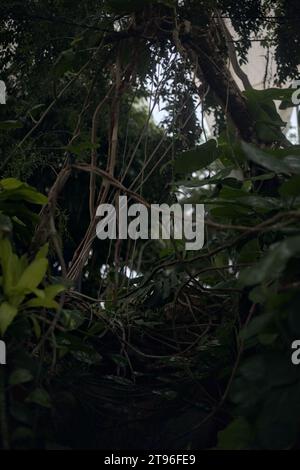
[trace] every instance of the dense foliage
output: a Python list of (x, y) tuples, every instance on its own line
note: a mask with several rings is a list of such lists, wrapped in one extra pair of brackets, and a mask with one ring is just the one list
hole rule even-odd
[[(300, 147), (287, 141), (279, 109), (292, 108), (292, 91), (285, 82), (297, 78), (299, 61), (299, 6), (296, 0), (246, 0), (241, 11), (232, 0), (85, 0), (75, 3), (68, 0), (13, 0), (0, 6), (1, 78), (7, 84), (7, 104), (0, 106), (0, 267), (0, 333), (7, 346), (7, 366), (0, 366), (0, 430), (2, 448), (289, 449), (299, 448), (300, 416), (300, 369), (291, 363), (291, 343), (300, 338), (299, 304), (300, 298)], [(150, 203), (205, 203), (205, 245), (199, 252), (186, 251), (181, 240), (99, 241), (95, 235), (97, 204), (114, 201), (121, 194)], [(252, 39), (258, 37), (268, 53), (273, 48), (277, 65), (276, 88), (254, 90), (238, 65), (246, 62)], [(215, 117), (214, 138), (205, 131), (204, 113)], [(246, 88), (241, 92), (228, 69), (229, 60)], [(229, 18), (239, 39), (234, 42), (224, 22)], [(158, 106), (164, 111), (161, 126), (153, 118)]]

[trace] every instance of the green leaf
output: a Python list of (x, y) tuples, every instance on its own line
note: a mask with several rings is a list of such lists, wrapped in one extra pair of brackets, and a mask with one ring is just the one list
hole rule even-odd
[(110, 354), (110, 357), (118, 366), (123, 367), (127, 367), (128, 365), (128, 360), (123, 356), (119, 354)]
[(9, 121), (4, 121), (0, 122), (0, 129), (3, 130), (9, 130), (18, 128), (22, 128), (23, 126), (23, 124), (18, 121), (12, 120), (7, 120)]
[(232, 385), (230, 393), (230, 397), (232, 402), (244, 413), (248, 413), (257, 407), (257, 405), (264, 396), (266, 392), (270, 389), (266, 384), (259, 381), (259, 387), (257, 382), (253, 382), (247, 381), (244, 377), (240, 376), (235, 379)]
[(229, 424), (226, 429), (218, 433), (218, 449), (225, 450), (244, 450), (248, 448), (252, 438), (252, 434), (250, 426), (244, 417), (239, 417)]
[(8, 191), (17, 189), (23, 186), (23, 183), (20, 181), (14, 178), (5, 178), (7, 179), (3, 179), (0, 181), (0, 185), (1, 189)]
[(12, 385), (17, 385), (19, 384), (28, 382), (32, 380), (34, 378), (29, 370), (20, 368), (13, 371), (9, 378), (9, 384)]
[(175, 162), (175, 173), (190, 173), (207, 167), (214, 161), (218, 158), (219, 152), (216, 141), (212, 139), (207, 142), (199, 146), (192, 150), (186, 151), (178, 155), (178, 156)]
[(247, 158), (251, 161), (275, 173), (284, 174), (289, 174), (291, 170), (289, 166), (284, 161), (277, 158), (266, 153), (254, 146), (245, 142), (242, 142), (242, 147), (244, 151)]
[(95, 150), (99, 148), (99, 144), (92, 144), (92, 143), (88, 141), (84, 141), (77, 144), (73, 144), (66, 147), (65, 148), (67, 151), (73, 154), (80, 156), (84, 151), (89, 150)]
[(7, 329), (17, 314), (18, 310), (16, 307), (11, 305), (7, 302), (3, 302), (0, 306), (0, 330), (2, 335), (4, 335)]
[(297, 197), (300, 193), (300, 176), (296, 175), (297, 176), (293, 176), (287, 181), (282, 184), (279, 189), (279, 194), (283, 197)]
[(272, 245), (267, 255), (258, 263), (254, 266), (246, 269), (242, 272), (239, 279), (240, 283), (246, 286), (249, 286), (262, 283), (267, 280), (273, 280), (278, 278), (285, 269), (287, 264), (290, 259), (300, 254), (300, 236), (295, 236), (286, 239), (282, 242)]
[(55, 284), (53, 285), (48, 286), (44, 289), (45, 295), (45, 297), (50, 299), (54, 299), (55, 297), (66, 289), (64, 285), (60, 284)]
[(15, 291), (22, 293), (32, 292), (41, 282), (43, 280), (47, 270), (48, 264), (48, 260), (43, 258), (41, 259), (35, 259), (25, 270), (21, 276), (16, 286), (15, 287)]
[(280, 116), (275, 105), (274, 100), (280, 100), (285, 99), (288, 95), (291, 96), (291, 89), (284, 90), (278, 89), (259, 90), (249, 89), (243, 93), (247, 97), (249, 110), (255, 122), (255, 131), (260, 141), (267, 143), (272, 143), (276, 141), (283, 141), (284, 136), (281, 130), (285, 125)]
[(239, 198), (238, 203), (244, 205), (251, 207), (257, 210), (262, 210), (271, 211), (276, 209), (280, 209), (281, 205), (281, 201), (275, 198), (268, 197), (254, 196), (250, 195), (252, 196), (246, 196)]
[(258, 239), (255, 238), (246, 243), (241, 248), (239, 252), (238, 258), (238, 262), (241, 263), (250, 263), (256, 260), (257, 260), (258, 257), (260, 253), (260, 249)]
[(278, 333), (260, 333), (258, 336), (259, 343), (265, 346), (267, 346), (273, 344), (279, 336)]
[(247, 340), (252, 338), (258, 334), (268, 326), (271, 322), (273, 318), (273, 314), (269, 313), (264, 313), (266, 314), (261, 314), (254, 318), (249, 324), (249, 325), (244, 328), (243, 329), (240, 334), (240, 338), (243, 340)]
[(253, 177), (245, 179), (245, 181), (264, 181), (273, 179), (275, 176), (275, 174), (273, 173), (268, 173), (266, 174), (260, 175)]
[(28, 301), (25, 305), (28, 307), (36, 308), (41, 307), (52, 309), (56, 309), (60, 306), (59, 305), (55, 300), (47, 298), (38, 298), (38, 297)]
[(3, 289), (5, 294), (9, 297), (22, 272), (23, 265), (24, 263), (24, 259), (20, 259), (12, 252), (12, 248), (11, 243), (7, 238), (0, 240), (0, 259), (2, 268), (3, 280)]
[(61, 53), (55, 63), (54, 66), (53, 72), (55, 77), (58, 78), (62, 76), (67, 72), (73, 70), (75, 62), (75, 56), (74, 52), (72, 48), (69, 49), (61, 52)]
[(224, 181), (224, 177), (226, 180), (226, 177), (235, 169), (232, 165), (231, 167), (225, 168), (217, 173), (217, 174), (208, 178), (202, 179), (198, 177), (192, 178), (188, 178), (184, 180), (180, 180), (176, 181), (176, 186), (184, 186), (188, 188), (199, 187), (207, 185), (213, 185)]
[(11, 200), (26, 201), (31, 203), (36, 204), (42, 205), (47, 203), (47, 197), (40, 193), (34, 188), (25, 183), (23, 183), (18, 180), (14, 178), (8, 178), (0, 181), (0, 187), (2, 191), (0, 191), (0, 200), (4, 201), (7, 200)]
[(46, 243), (41, 247), (35, 257), (35, 259), (42, 259), (47, 257), (49, 248), (49, 243)]
[(292, 155), (300, 157), (300, 146), (298, 145), (295, 145), (284, 148), (277, 148), (271, 149), (273, 148), (268, 148), (264, 149), (264, 152), (268, 154), (276, 157), (280, 159), (282, 159), (287, 156)]
[(43, 289), (40, 289), (36, 288), (31, 291), (40, 299), (45, 299), (45, 293)]
[[(55, 285), (48, 286), (43, 290), (41, 291), (43, 295), (37, 295), (37, 297), (26, 302), (26, 306), (35, 308), (36, 307), (42, 307), (54, 309), (57, 309), (59, 306), (57, 302), (54, 299), (57, 295), (65, 290), (65, 286), (59, 284)], [(37, 294), (36, 289), (32, 291)]]
[(300, 385), (299, 382), (294, 385), (273, 389), (264, 402), (263, 406), (258, 415), (256, 426), (258, 438), (263, 449), (270, 450), (281, 449), (285, 449), (293, 447), (297, 441), (299, 433), (299, 420), (300, 406), (299, 399)]
[(34, 403), (39, 405), (43, 407), (49, 408), (52, 406), (50, 397), (48, 393), (45, 389), (39, 388), (37, 388), (27, 397), (26, 402), (30, 403)]
[(32, 321), (33, 325), (33, 329), (37, 339), (39, 339), (41, 336), (41, 329), (40, 325), (38, 321), (35, 317), (36, 316), (32, 315), (30, 317)]
[(80, 327), (84, 321), (85, 317), (83, 313), (79, 310), (74, 310), (62, 309), (60, 316), (60, 321), (65, 328), (71, 331), (76, 329)]
[(88, 365), (97, 365), (101, 363), (102, 361), (102, 356), (96, 351), (91, 348), (87, 349), (83, 350), (72, 350), (71, 353), (77, 360)]
[[(290, 171), (290, 173), (293, 173), (299, 175), (300, 173), (300, 157), (297, 155), (289, 155), (285, 157), (284, 157), (282, 161), (289, 167)], [(291, 152), (292, 154), (292, 149)]]
[(253, 381), (257, 381), (265, 377), (266, 371), (266, 365), (264, 360), (262, 356), (260, 355), (254, 355), (243, 362), (239, 369), (239, 373), (247, 380), (253, 382)]
[(261, 90), (251, 89), (244, 91), (244, 93), (247, 97), (252, 96), (258, 100), (267, 102), (271, 100), (276, 100), (280, 101), (290, 99), (294, 91), (295, 90), (290, 88), (286, 89), (274, 88), (271, 88), (267, 89)]
[(31, 203), (39, 205), (43, 205), (47, 203), (48, 200), (46, 196), (40, 193), (32, 188), (28, 186), (27, 186), (23, 188), (22, 188), (17, 191), (14, 196), (16, 196), (21, 199)]

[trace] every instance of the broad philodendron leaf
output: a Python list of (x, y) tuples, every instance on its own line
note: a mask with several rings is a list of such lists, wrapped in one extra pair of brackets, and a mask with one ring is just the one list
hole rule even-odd
[(175, 172), (179, 174), (185, 174), (194, 172), (207, 167), (214, 161), (218, 158), (219, 154), (219, 150), (217, 147), (217, 143), (213, 138), (207, 142), (199, 146), (192, 150), (186, 151), (179, 154), (175, 162)]
[(283, 158), (283, 162), (289, 167), (291, 173), (298, 175), (300, 175), (300, 156), (292, 154), (293, 152), (291, 148), (291, 154), (289, 155)]
[(265, 102), (277, 100), (280, 101), (290, 99), (294, 91), (294, 89), (290, 88), (285, 89), (277, 88), (270, 88), (268, 89), (261, 90), (253, 89), (249, 89), (243, 92), (245, 96), (250, 97), (252, 97), (257, 100), (261, 102)]
[(281, 201), (275, 198), (269, 197), (263, 197), (259, 196), (249, 195), (250, 196), (241, 197), (238, 202), (243, 205), (245, 205), (253, 208), (257, 210), (262, 210), (271, 211), (276, 209), (280, 209), (282, 205)]
[(245, 269), (241, 274), (239, 280), (244, 286), (249, 286), (261, 283), (267, 280), (272, 280), (277, 279), (284, 270), (289, 260), (294, 257), (300, 254), (300, 236), (296, 236), (285, 239), (284, 241), (272, 246), (266, 256), (258, 263), (253, 267)]
[(255, 122), (255, 129), (257, 136), (262, 142), (269, 143), (277, 141), (281, 141), (285, 138), (281, 130), (286, 124), (281, 118), (277, 110), (274, 100), (280, 100), (284, 99), (292, 94), (292, 90), (271, 89), (265, 90), (248, 89), (243, 93), (247, 97), (249, 110)]
[(271, 149), (273, 148), (268, 148), (264, 149), (264, 152), (268, 154), (280, 158), (278, 159), (282, 159), (287, 156), (292, 155), (300, 157), (300, 146), (298, 145), (295, 145), (284, 148), (277, 148)]
[(256, 147), (245, 142), (242, 142), (242, 147), (244, 151), (247, 158), (251, 161), (275, 173), (280, 174), (289, 174), (293, 172), (289, 164), (285, 162), (285, 159), (279, 159), (264, 152), (260, 149)]

